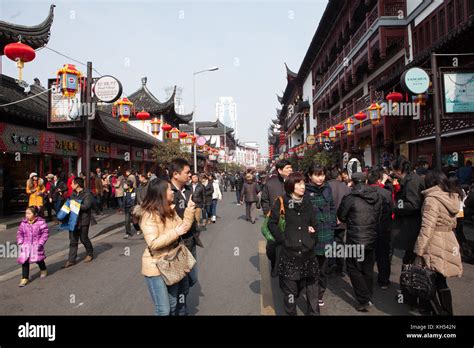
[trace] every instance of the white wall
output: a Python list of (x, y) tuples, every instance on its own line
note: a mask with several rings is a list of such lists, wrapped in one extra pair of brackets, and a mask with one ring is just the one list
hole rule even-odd
[(312, 99), (313, 101), (312, 88), (312, 75), (310, 71), (304, 83), (303, 88), (303, 100), (309, 100), (310, 108), (309, 116), (310, 120), (310, 128), (306, 130), (306, 119), (304, 122), (304, 140), (306, 139), (307, 135), (314, 133), (313, 132), (314, 127), (316, 127), (316, 120), (313, 119), (313, 106)]

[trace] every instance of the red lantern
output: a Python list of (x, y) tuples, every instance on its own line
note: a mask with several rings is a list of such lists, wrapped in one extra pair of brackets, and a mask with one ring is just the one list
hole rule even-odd
[(182, 139), (186, 138), (188, 135), (186, 132), (181, 132), (180, 134), (179, 132), (179, 137)]
[(142, 111), (136, 114), (136, 118), (144, 122), (145, 121), (150, 118), (150, 114), (147, 112), (143, 110)]
[(402, 101), (403, 99), (403, 95), (401, 93), (397, 92), (391, 92), (386, 96), (386, 100), (388, 101), (392, 101), (393, 103), (397, 103)]
[(161, 129), (166, 132), (169, 132), (172, 128), (172, 126), (166, 123), (162, 125)]
[(20, 42), (15, 43), (10, 43), (4, 47), (4, 54), (10, 59), (16, 62), (17, 66), (19, 70), (19, 80), (22, 81), (22, 70), (24, 66), (24, 63), (32, 61), (35, 59), (36, 54), (33, 48)]
[(327, 131), (324, 131), (321, 133), (323, 137), (328, 138), (330, 133), (329, 130), (325, 130)]
[(354, 115), (354, 118), (359, 121), (360, 127), (362, 123), (367, 117), (366, 113), (365, 113), (361, 111), (361, 112), (358, 113)]
[(337, 124), (335, 127), (335, 129), (339, 132), (343, 131), (344, 129), (344, 125), (342, 124)]

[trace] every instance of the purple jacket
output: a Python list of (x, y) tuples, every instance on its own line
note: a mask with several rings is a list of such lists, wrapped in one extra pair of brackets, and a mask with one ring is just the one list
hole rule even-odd
[(22, 264), (28, 260), (30, 263), (42, 261), (46, 258), (44, 247), (49, 235), (48, 227), (44, 219), (38, 216), (31, 225), (26, 218), (22, 220), (17, 233), (17, 244), (21, 246), (19, 258), (17, 260), (18, 263)]

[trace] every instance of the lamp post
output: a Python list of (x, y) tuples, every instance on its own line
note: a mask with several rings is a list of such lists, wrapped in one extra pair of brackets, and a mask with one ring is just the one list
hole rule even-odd
[[(219, 69), (218, 67), (213, 67), (199, 71), (193, 73), (193, 90), (194, 106), (193, 111), (194, 109), (193, 122), (193, 135), (196, 136), (196, 97), (195, 80), (195, 76), (201, 73), (215, 71)], [(194, 159), (194, 172), (197, 172), (197, 150), (196, 143), (195, 141), (193, 145)]]

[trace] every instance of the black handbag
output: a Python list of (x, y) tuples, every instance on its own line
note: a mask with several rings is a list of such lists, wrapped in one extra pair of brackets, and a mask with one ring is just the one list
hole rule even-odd
[(430, 301), (435, 297), (436, 293), (435, 278), (436, 280), (436, 273), (428, 268), (413, 264), (403, 264), (400, 279), (400, 287), (403, 293), (407, 293), (422, 300)]

